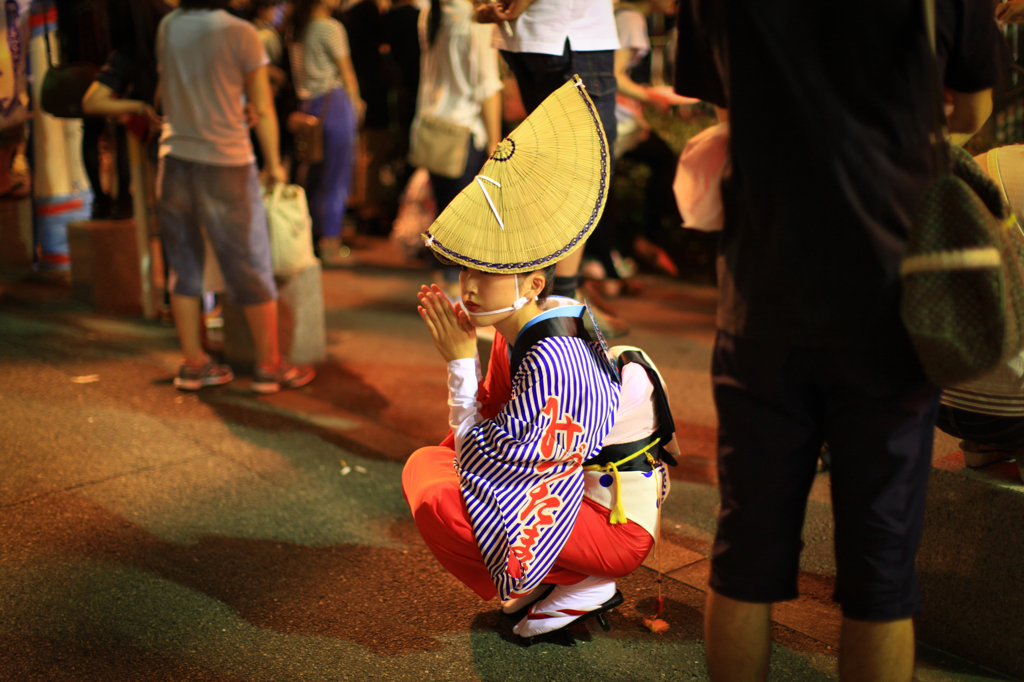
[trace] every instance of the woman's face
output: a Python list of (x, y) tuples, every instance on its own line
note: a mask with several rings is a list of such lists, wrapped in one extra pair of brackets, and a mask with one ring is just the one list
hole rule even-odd
[[(463, 306), (466, 311), (472, 313), (502, 309), (511, 306), (516, 299), (516, 276), (488, 273), (463, 267), (460, 276), (460, 281)], [(488, 326), (507, 317), (509, 312), (504, 312), (493, 315), (477, 316), (471, 314), (470, 319), (476, 327)]]

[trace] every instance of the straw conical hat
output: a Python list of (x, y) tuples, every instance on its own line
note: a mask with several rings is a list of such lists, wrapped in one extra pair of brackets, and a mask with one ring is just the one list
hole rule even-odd
[(610, 152), (597, 110), (577, 75), (551, 95), (502, 142), (474, 180), (445, 209), (424, 235), (427, 245), (443, 259), (488, 273), (529, 273), (557, 262), (582, 245), (597, 223), (603, 211), (610, 184), (609, 169)]

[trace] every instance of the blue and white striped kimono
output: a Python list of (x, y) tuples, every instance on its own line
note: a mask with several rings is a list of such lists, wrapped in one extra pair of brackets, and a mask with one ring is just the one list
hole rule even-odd
[(556, 336), (540, 339), (524, 356), (512, 381), (511, 400), (495, 418), (475, 424), (464, 441), (454, 461), (479, 547), (501, 599), (533, 589), (547, 575), (572, 531), (583, 496), (583, 463), (598, 453), (613, 423), (621, 392), (617, 375), (597, 357), (602, 348), (577, 337)]

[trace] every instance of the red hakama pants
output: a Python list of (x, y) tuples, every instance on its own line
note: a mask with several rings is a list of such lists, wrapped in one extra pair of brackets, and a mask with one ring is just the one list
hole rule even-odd
[[(412, 454), (403, 471), (403, 491), (423, 539), (442, 565), (485, 600), (493, 599), (497, 592), (477, 544), (454, 465), (455, 452), (450, 447), (438, 446), (421, 448)], [(631, 521), (624, 524), (609, 525), (609, 510), (584, 497), (571, 534), (554, 565), (543, 582), (553, 584), (572, 585), (589, 576), (618, 578), (629, 574), (639, 566), (652, 548), (653, 538), (643, 527)]]

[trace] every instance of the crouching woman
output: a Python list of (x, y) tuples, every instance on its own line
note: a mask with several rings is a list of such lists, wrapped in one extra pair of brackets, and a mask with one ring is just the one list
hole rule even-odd
[[(503, 610), (519, 619), (513, 632), (528, 638), (599, 615), (623, 602), (615, 581), (636, 569), (654, 545), (661, 502), (669, 487), (661, 457), (673, 431), (661, 380), (647, 357), (633, 348), (613, 358), (600, 338), (592, 339), (584, 327), (585, 307), (570, 299), (550, 296), (555, 262), (572, 251), (592, 229), (603, 206), (606, 185), (587, 177), (606, 171), (607, 151), (600, 123), (584, 90), (571, 82), (547, 99), (500, 147), (478, 176), (501, 190), (482, 200), (483, 183), (472, 183), (437, 220), (426, 237), (438, 256), (464, 265), (460, 277), (461, 301), (452, 305), (438, 287), (422, 287), (419, 310), (442, 357), (447, 361), (451, 434), (441, 446), (420, 449), (411, 456), (403, 472), (403, 489), (421, 535), (442, 565), (485, 600), (500, 596)], [(577, 135), (577, 145), (554, 153), (572, 157), (542, 160), (531, 174), (536, 132), (529, 124), (538, 114), (555, 127), (568, 126)], [(534, 198), (554, 190), (569, 197), (549, 203), (550, 213), (516, 224), (513, 175), (532, 185), (520, 189)], [(485, 383), (481, 386), (475, 329), (493, 325), (496, 332)], [(558, 181), (560, 171), (581, 183), (573, 189)]]

